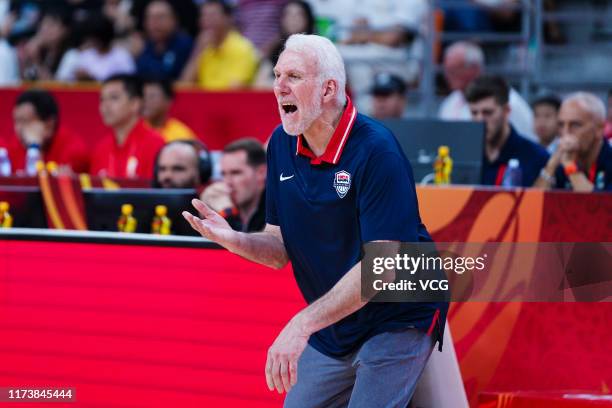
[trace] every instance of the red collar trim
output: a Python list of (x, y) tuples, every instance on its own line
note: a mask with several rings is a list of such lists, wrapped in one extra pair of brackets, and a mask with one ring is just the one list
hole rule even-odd
[(296, 155), (300, 154), (311, 159), (310, 164), (317, 165), (323, 162), (336, 165), (339, 161), (343, 150), (355, 121), (357, 113), (356, 109), (353, 105), (351, 100), (347, 95), (347, 105), (333, 134), (324, 153), (317, 158), (310, 148), (305, 145), (303, 135), (298, 135)]

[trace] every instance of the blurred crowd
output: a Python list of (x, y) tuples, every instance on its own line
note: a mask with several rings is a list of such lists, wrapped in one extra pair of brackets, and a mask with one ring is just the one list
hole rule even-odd
[[(151, 179), (157, 188), (200, 188), (201, 197), (230, 220), (237, 230), (257, 230), (263, 223), (265, 172), (265, 146), (252, 139), (241, 140), (225, 147), (218, 165), (220, 181), (209, 185), (213, 165), (208, 151), (191, 127), (170, 115), (175, 83), (180, 82), (205, 90), (223, 90), (273, 87), (273, 68), (287, 38), (294, 33), (318, 33), (334, 40), (346, 62), (350, 93), (361, 111), (360, 98), (368, 98), (370, 114), (379, 120), (406, 116), (407, 92), (420, 78), (418, 59), (423, 51), (422, 35), (429, 15), (429, 1), (425, 0), (52, 0), (0, 0), (0, 84), (50, 80), (101, 82), (99, 113), (109, 132), (90, 153), (73, 130), (61, 126), (59, 108), (51, 93), (37, 88), (19, 94), (13, 109), (14, 134), (0, 150), (13, 174), (34, 174), (33, 159), (40, 159), (96, 176)], [(477, 43), (459, 41), (446, 46), (440, 54), (441, 75), (448, 93), (439, 107), (438, 119), (484, 122), (486, 130), (481, 185), (501, 185), (508, 167), (520, 163), (521, 175), (518, 186), (592, 191), (612, 189), (612, 151), (607, 140), (612, 137), (612, 94), (608, 94), (607, 107), (596, 95), (580, 91), (563, 97), (547, 91), (528, 102), (502, 77), (485, 74), (485, 53)], [(453, 7), (453, 1), (445, 2), (443, 29), (467, 32), (483, 30), (512, 31), (520, 27), (513, 0), (471, 0), (483, 7), (469, 9)], [(549, 26), (551, 41), (562, 41)]]
[[(358, 94), (370, 87), (372, 74), (384, 68), (401, 77), (410, 84), (418, 81), (419, 65), (416, 60), (423, 55), (423, 45), (419, 38), (427, 29), (430, 2), (422, 0), (150, 0), (0, 0), (0, 85), (35, 80), (82, 81), (102, 81), (112, 75), (124, 73), (181, 81), (206, 89), (228, 89), (254, 87), (270, 87), (272, 83), (272, 68), (287, 36), (296, 33), (317, 33), (329, 37), (339, 46), (348, 66), (351, 85)], [(516, 29), (519, 22), (516, 11), (511, 7), (515, 0), (472, 0), (478, 7), (470, 11), (447, 6), (444, 12), (444, 29), (467, 32), (482, 29), (506, 31)]]

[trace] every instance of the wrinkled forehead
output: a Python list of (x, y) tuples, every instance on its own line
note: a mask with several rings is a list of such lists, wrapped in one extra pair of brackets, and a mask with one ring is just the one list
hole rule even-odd
[(581, 121), (586, 122), (595, 121), (596, 119), (593, 114), (583, 107), (581, 104), (574, 100), (570, 100), (563, 103), (560, 110), (559, 117), (560, 120), (571, 121)]
[(317, 75), (317, 66), (315, 58), (307, 52), (299, 52), (291, 50), (286, 50), (281, 53), (275, 68), (278, 72), (297, 71), (307, 74)]

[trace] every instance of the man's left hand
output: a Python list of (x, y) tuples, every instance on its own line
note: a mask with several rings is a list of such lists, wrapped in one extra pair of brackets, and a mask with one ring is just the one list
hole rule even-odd
[(267, 384), (270, 391), (276, 389), (279, 393), (288, 392), (297, 382), (297, 371), (298, 361), (306, 346), (310, 334), (304, 329), (298, 314), (284, 328), (278, 336), (268, 351), (265, 371)]

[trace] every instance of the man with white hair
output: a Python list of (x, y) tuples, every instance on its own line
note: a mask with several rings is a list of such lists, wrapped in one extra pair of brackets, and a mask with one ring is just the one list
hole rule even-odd
[[(445, 78), (452, 92), (442, 102), (439, 109), (438, 117), (443, 120), (472, 120), (469, 105), (465, 98), (464, 91), (471, 82), (483, 74), (485, 63), (484, 53), (478, 45), (468, 42), (455, 42), (445, 50), (443, 64)], [(533, 141), (537, 141), (533, 128), (533, 113), (529, 105), (515, 89), (511, 88), (509, 100), (510, 112), (510, 122), (518, 132)]]
[(606, 114), (603, 102), (595, 95), (585, 92), (578, 92), (568, 96), (563, 102), (559, 114), (560, 136), (559, 145), (556, 151), (551, 157), (536, 183), (536, 187), (567, 189), (584, 192), (601, 191), (612, 191), (612, 149), (604, 138), (604, 127)]
[(432, 241), (420, 218), (411, 168), (393, 134), (379, 123), (358, 113), (345, 92), (346, 77), (342, 58), (333, 44), (322, 36), (297, 34), (289, 38), (275, 68), (274, 90), (282, 123), (273, 133), (268, 146), (268, 167), (266, 190), (266, 227), (262, 233), (249, 234), (233, 231), (219, 215), (197, 200), (193, 203), (202, 218), (183, 213), (194, 229), (233, 252), (250, 260), (279, 269), (291, 261), (298, 286), (309, 304), (289, 321), (268, 351), (265, 373), (268, 387), (287, 394), (284, 407), (364, 406), (391, 407), (406, 406), (436, 342), (441, 341), (448, 302), (377, 303), (361, 300), (362, 251), (365, 244), (373, 241), (400, 242)]

